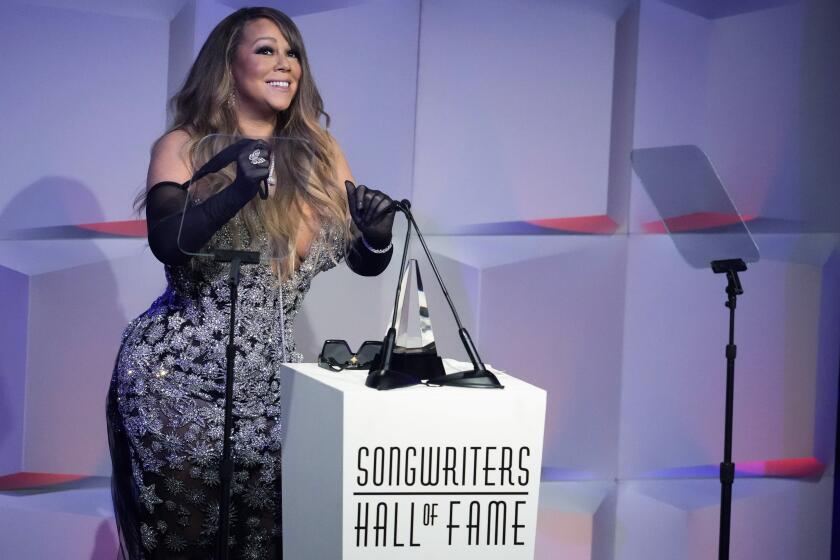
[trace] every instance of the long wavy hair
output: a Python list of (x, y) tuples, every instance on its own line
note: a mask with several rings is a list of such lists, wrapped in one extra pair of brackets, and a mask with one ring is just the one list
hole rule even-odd
[[(242, 8), (223, 19), (210, 33), (191, 68), (182, 88), (170, 101), (175, 116), (168, 132), (181, 129), (191, 136), (186, 146), (188, 159), (194, 172), (230, 142), (230, 137), (240, 133), (235, 111), (235, 86), (232, 76), (232, 65), (247, 22), (262, 18), (274, 22), (298, 58), (302, 70), (297, 91), (288, 109), (277, 113), (274, 136), (291, 140), (274, 143), (276, 189), (268, 200), (253, 199), (239, 213), (251, 237), (262, 228), (268, 236), (271, 253), (279, 258), (275, 263), (275, 271), (282, 280), (291, 276), (301, 262), (295, 250), (299, 227), (310, 219), (310, 225), (329, 226), (337, 229), (346, 242), (352, 235), (345, 190), (338, 182), (335, 171), (334, 141), (327, 131), (329, 116), (324, 110), (323, 101), (315, 84), (300, 31), (287, 15), (271, 7)], [(201, 198), (211, 195), (230, 184), (235, 174), (235, 165), (231, 165), (201, 186)], [(138, 199), (138, 208), (144, 207), (144, 192)]]

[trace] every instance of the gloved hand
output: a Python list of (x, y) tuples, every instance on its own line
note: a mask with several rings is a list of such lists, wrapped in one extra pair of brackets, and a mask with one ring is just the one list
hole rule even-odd
[(260, 190), (260, 186), (265, 184), (269, 175), (270, 155), (268, 146), (263, 140), (250, 140), (246, 139), (238, 141), (236, 145), (242, 145), (236, 158), (237, 170), (233, 186), (243, 191), (249, 200)]
[(386, 248), (391, 241), (393, 221), (396, 209), (394, 202), (389, 196), (382, 192), (374, 189), (370, 189), (364, 185), (355, 186), (351, 181), (345, 181), (350, 214), (355, 224), (368, 244), (377, 249)]

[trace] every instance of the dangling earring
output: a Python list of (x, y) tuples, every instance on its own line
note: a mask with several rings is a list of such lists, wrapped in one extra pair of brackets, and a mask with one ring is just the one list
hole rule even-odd
[(232, 109), (235, 107), (236, 101), (236, 94), (235, 89), (231, 89), (230, 93), (228, 94), (226, 103), (229, 108)]

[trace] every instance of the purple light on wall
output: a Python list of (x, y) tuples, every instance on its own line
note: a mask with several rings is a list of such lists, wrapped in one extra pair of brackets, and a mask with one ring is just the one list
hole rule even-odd
[(117, 238), (145, 238), (147, 234), (146, 220), (121, 220), (117, 221), (96, 222), (90, 223), (13, 229), (0, 233), (0, 240), (9, 240), (28, 241), (35, 240), (68, 239)]
[(593, 215), (562, 218), (552, 218), (471, 224), (455, 227), (453, 233), (460, 235), (564, 235), (575, 234), (596, 235), (600, 234), (609, 235), (617, 231), (618, 225), (612, 218), (606, 215)]
[[(825, 464), (813, 457), (801, 457), (736, 463), (736, 476), (740, 478), (806, 478), (819, 477), (825, 472)], [(666, 479), (687, 478), (716, 478), (719, 474), (719, 465), (694, 465), (696, 466), (680, 467), (651, 471), (645, 474), (642, 478), (662, 478)]]

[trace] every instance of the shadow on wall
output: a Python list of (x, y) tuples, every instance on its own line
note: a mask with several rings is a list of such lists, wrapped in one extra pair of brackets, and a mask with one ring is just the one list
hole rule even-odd
[[(29, 273), (29, 311), (26, 328), (28, 336), (25, 376), (27, 389), (25, 411), (20, 426), (24, 427), (24, 471), (88, 474), (110, 474), (104, 413), (104, 400), (121, 331), (128, 322), (120, 304), (116, 279), (110, 263), (100, 247), (93, 240), (61, 238), (61, 234), (40, 239), (35, 231), (30, 237), (22, 236), (14, 241), (0, 243), (0, 259), (14, 262), (14, 267)], [(0, 230), (21, 230), (35, 227), (102, 221), (103, 213), (94, 193), (82, 183), (69, 178), (52, 176), (43, 178), (21, 190), (0, 213)]]
[(92, 262), (102, 261), (105, 257), (94, 242), (79, 239), (71, 227), (65, 231), (61, 228), (47, 229), (51, 226), (71, 226), (75, 224), (93, 223), (103, 221), (103, 212), (93, 192), (78, 180), (57, 176), (47, 176), (20, 190), (0, 212), (0, 230), (2, 234), (0, 246), (0, 263), (33, 276), (46, 271), (53, 271)]
[(24, 382), (26, 362), (25, 357), (26, 350), (27, 292), (27, 277), (0, 265), (0, 345), (0, 476), (16, 472), (20, 469), (22, 438), (22, 419), (24, 407), (25, 386)]
[(817, 358), (817, 374), (815, 391), (814, 446), (814, 456), (826, 466), (825, 476), (833, 476), (836, 468), (837, 415), (838, 383), (838, 350), (840, 346), (840, 248), (836, 248), (823, 266), (822, 275), (822, 291), (820, 301)]
[(804, 214), (812, 231), (840, 232), (840, 214), (837, 210), (840, 194), (836, 186), (840, 176), (840, 159), (836, 156), (840, 148), (840, 141), (837, 130), (840, 125), (840, 105), (836, 101), (840, 92), (840, 75), (836, 70), (836, 61), (840, 51), (840, 4), (834, 0), (811, 0), (805, 3), (805, 15), (802, 60), (803, 64), (800, 80), (801, 112), (801, 137), (802, 163), (800, 171), (799, 190)]
[[(7, 387), (9, 380), (4, 379), (5, 376), (0, 376), (0, 428), (0, 444), (0, 448), (5, 448), (9, 439), (14, 435), (10, 427), (16, 428), (15, 414), (22, 412), (22, 404), (16, 401), (16, 397)], [(3, 468), (0, 472), (0, 476), (8, 474), (11, 474), (12, 469), (17, 470), (17, 464), (20, 460), (20, 456), (11, 458), (11, 464), (4, 463)]]
[(42, 178), (21, 190), (17, 195), (12, 198), (0, 214), (0, 229), (4, 230), (45, 226), (95, 222), (103, 219), (103, 211), (91, 190), (77, 180), (59, 176), (48, 176)]

